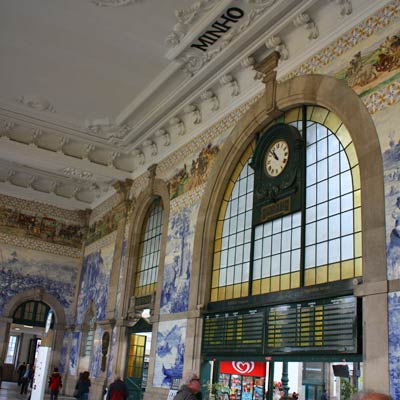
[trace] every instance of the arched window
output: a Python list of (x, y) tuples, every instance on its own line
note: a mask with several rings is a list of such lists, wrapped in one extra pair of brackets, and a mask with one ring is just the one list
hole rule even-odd
[(148, 211), (144, 222), (139, 245), (139, 256), (138, 267), (136, 273), (134, 296), (143, 296), (151, 294), (155, 291), (160, 260), (160, 253), (163, 224), (163, 207), (161, 199), (157, 198), (152, 203)]
[(250, 165), (256, 145), (255, 140), (244, 153), (229, 182), (221, 205), (216, 228), (211, 295), (211, 302), (269, 293), (358, 277), (362, 275), (361, 200), (360, 174), (356, 152), (349, 133), (338, 117), (323, 107), (309, 106), (289, 110), (269, 127), (281, 122), (297, 127), (305, 141), (304, 174), (304, 199), (300, 210), (254, 226), (253, 219), (254, 171)]
[[(14, 313), (13, 318), (13, 323), (18, 324), (24, 324), (28, 325), (41, 327), (45, 328), (47, 316), (50, 309), (48, 305), (40, 301), (27, 301), (22, 304), (18, 307)], [(54, 316), (52, 320), (52, 326), (54, 322)]]

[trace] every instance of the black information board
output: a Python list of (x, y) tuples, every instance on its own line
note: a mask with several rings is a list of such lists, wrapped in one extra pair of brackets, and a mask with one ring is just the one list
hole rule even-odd
[(203, 355), (239, 355), (246, 356), (254, 354), (268, 356), (300, 353), (317, 354), (357, 354), (358, 350), (357, 313), (357, 299), (351, 295), (342, 297), (260, 308), (247, 311), (230, 312), (206, 315), (204, 320), (203, 343)]
[(269, 308), (266, 320), (266, 353), (279, 354), (289, 352), (306, 352), (357, 353), (357, 303), (356, 298), (349, 296), (345, 297), (279, 306)]
[(262, 353), (263, 345), (263, 331), (265, 319), (264, 309), (259, 310), (251, 310), (243, 312), (237, 312), (223, 313), (211, 315), (206, 315), (204, 323), (203, 346), (203, 353), (215, 355), (228, 353), (239, 354), (258, 354)]

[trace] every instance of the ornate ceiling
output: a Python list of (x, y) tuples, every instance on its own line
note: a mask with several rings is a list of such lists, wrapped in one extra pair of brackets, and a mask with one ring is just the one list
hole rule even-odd
[(140, 176), (151, 165), (160, 161), (217, 121), (222, 116), (262, 90), (259, 74), (254, 69), (254, 65), (272, 51), (279, 51), (281, 58), (277, 76), (284, 76), (316, 52), (335, 40), (352, 26), (385, 5), (388, 1), (363, 0), (46, 0), (1, 0), (0, 8), (0, 193), (51, 204), (69, 209), (92, 209), (114, 193), (113, 183)]

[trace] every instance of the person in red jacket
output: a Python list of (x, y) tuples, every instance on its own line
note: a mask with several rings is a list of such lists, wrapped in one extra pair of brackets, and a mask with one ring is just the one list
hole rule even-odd
[(129, 394), (127, 386), (122, 380), (120, 376), (116, 375), (114, 382), (110, 384), (110, 385), (107, 392), (107, 400), (125, 400), (127, 399)]
[(59, 391), (62, 386), (62, 378), (58, 371), (58, 367), (55, 367), (53, 372), (49, 379), (50, 399), (51, 400), (57, 400)]

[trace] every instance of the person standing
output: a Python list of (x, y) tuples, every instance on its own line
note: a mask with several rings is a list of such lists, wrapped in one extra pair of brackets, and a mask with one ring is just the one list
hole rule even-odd
[(18, 386), (20, 386), (22, 382), (22, 378), (26, 370), (26, 363), (24, 362), (18, 367), (17, 371), (18, 375)]
[(50, 400), (57, 400), (58, 398), (59, 391), (62, 386), (62, 378), (58, 371), (58, 367), (55, 367), (53, 372), (49, 379)]
[(28, 387), (31, 379), (32, 378), (30, 365), (28, 364), (26, 364), (26, 368), (24, 373), (21, 379), (21, 387), (20, 394), (27, 394)]
[(0, 390), (1, 388), (3, 377), (3, 362), (0, 358)]
[(174, 399), (175, 400), (197, 400), (196, 394), (200, 392), (201, 390), (200, 380), (198, 374), (190, 370), (183, 373), (182, 381), (179, 389)]
[(128, 398), (129, 394), (127, 385), (123, 381), (120, 376), (116, 375), (114, 382), (110, 384), (109, 388), (108, 388), (106, 400), (125, 400)]
[(88, 400), (89, 398), (89, 394), (91, 383), (89, 377), (89, 373), (90, 372), (86, 371), (81, 374), (79, 379), (75, 387), (77, 394), (78, 397), (74, 396), (78, 399), (83, 400)]
[(324, 388), (323, 392), (321, 396), (321, 400), (329, 400), (330, 397), (328, 392), (327, 389)]

